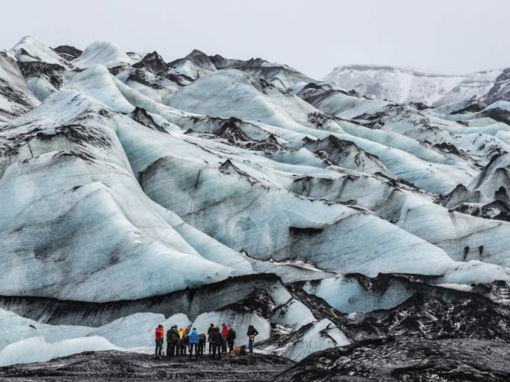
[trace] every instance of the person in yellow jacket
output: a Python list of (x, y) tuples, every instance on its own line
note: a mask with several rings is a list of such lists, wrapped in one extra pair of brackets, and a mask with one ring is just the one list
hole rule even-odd
[(187, 345), (185, 339), (186, 341), (186, 331), (182, 326), (179, 331), (180, 343), (180, 354), (181, 356), (185, 356), (186, 355), (186, 351)]

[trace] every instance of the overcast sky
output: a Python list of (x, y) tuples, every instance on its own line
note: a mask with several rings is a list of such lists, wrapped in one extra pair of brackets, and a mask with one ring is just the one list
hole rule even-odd
[(0, 48), (9, 49), (24, 35), (33, 35), (50, 46), (68, 44), (83, 49), (94, 40), (110, 40), (126, 51), (148, 52), (156, 50), (168, 61), (184, 56), (196, 47), (208, 54), (220, 54), (226, 57), (246, 59), (256, 57), (287, 64), (315, 78), (322, 78), (336, 66), (350, 64), (379, 64), (412, 67), (447, 73), (464, 73), (487, 69), (510, 67), (510, 0), (504, 0), (139, 0), (86, 0), (82, 1), (56, 0), (1, 0)]

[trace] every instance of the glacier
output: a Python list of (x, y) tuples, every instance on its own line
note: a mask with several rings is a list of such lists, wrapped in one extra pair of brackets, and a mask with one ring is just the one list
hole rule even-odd
[[(452, 313), (476, 305), (505, 316), (510, 299), (510, 196), (510, 98), (506, 95), (506, 71), (490, 71), (469, 76), (445, 77), (382, 68), (357, 68), (380, 86), (393, 85), (392, 92), (370, 93), (354, 85), (359, 76), (342, 83), (344, 68), (319, 82), (289, 66), (260, 59), (238, 60), (196, 51), (169, 63), (158, 53), (126, 52), (112, 42), (97, 41), (82, 50), (69, 46), (51, 48), (30, 35), (8, 50), (0, 51), (0, 262), (0, 365), (39, 362), (88, 351), (152, 352), (154, 326), (196, 326), (204, 332), (211, 322), (235, 327), (240, 345), (247, 343), (246, 326), (255, 325), (260, 333), (255, 351), (299, 361), (330, 348), (355, 346), (360, 339), (401, 335), (424, 338), (431, 326), (438, 336), (446, 330), (435, 319), (423, 327), (421, 320), (447, 315), (453, 327), (460, 318)], [(488, 341), (506, 338), (498, 322), (491, 322)], [(467, 338), (472, 332), (458, 329), (456, 338)], [(464, 313), (475, 321), (475, 308)], [(41, 355), (30, 351), (34, 346), (44, 350)], [(396, 319), (405, 314), (409, 321)]]

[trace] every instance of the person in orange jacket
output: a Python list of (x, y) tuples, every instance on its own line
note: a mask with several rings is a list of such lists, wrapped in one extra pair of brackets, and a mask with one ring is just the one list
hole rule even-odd
[(222, 325), (222, 332), (221, 330), (222, 340), (221, 349), (222, 353), (226, 353), (227, 351), (227, 338), (229, 330), (228, 326), (224, 323)]
[(162, 324), (159, 324), (155, 331), (155, 341), (156, 345), (155, 350), (155, 355), (157, 356), (161, 356), (163, 347), (165, 332)]

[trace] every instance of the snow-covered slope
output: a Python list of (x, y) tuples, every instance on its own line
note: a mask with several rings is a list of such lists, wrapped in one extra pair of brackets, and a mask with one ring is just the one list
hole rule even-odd
[(477, 72), (465, 75), (452, 75), (436, 74), (410, 69), (388, 66), (362, 65), (353, 65), (337, 67), (323, 79), (347, 90), (354, 90), (361, 94), (374, 99), (383, 100), (388, 100), (400, 103), (408, 103), (415, 102), (438, 106), (458, 101), (468, 100), (474, 97), (478, 98), (486, 94), (491, 88), (502, 71), (496, 70)]
[(68, 65), (68, 62), (57, 53), (40, 41), (32, 36), (26, 36), (19, 41), (10, 51), (16, 58), (20, 62), (32, 62), (37, 61), (51, 64)]
[[(159, 53), (127, 54), (110, 42), (94, 42), (82, 52), (70, 45), (53, 49), (27, 37), (10, 52), (0, 54), (0, 259), (0, 306), (17, 313), (20, 317), (5, 314), (7, 328), (23, 327), (0, 352), (0, 359), (17, 359), (16, 352), (37, 344), (60, 356), (70, 349), (122, 349), (148, 345), (149, 328), (164, 320), (200, 326), (227, 321), (239, 331), (238, 339), (246, 343), (245, 326), (255, 324), (260, 332), (259, 349), (299, 360), (313, 352), (354, 342), (362, 336), (392, 332), (382, 325), (363, 329), (348, 321), (357, 314), (381, 316), (380, 309), (396, 309), (422, 292), (449, 302), (480, 295), (497, 303), (509, 300), (510, 189), (510, 103), (500, 99), (496, 102), (452, 97), (452, 102), (437, 108), (366, 98), (347, 88), (314, 80), (286, 65), (255, 58), (246, 61), (207, 55), (198, 51), (168, 64)], [(480, 95), (496, 72), (477, 73), (471, 79), (386, 70), (388, 81), (402, 82), (394, 93), (406, 92), (403, 101), (449, 102), (449, 94)], [(23, 326), (27, 317), (43, 324), (88, 326), (71, 329), (62, 326), (62, 333), (75, 332), (61, 345), (52, 345), (59, 328), (43, 326), (42, 340)], [(124, 325), (141, 328), (139, 334), (120, 339), (109, 336), (109, 330), (123, 330)], [(106, 337), (89, 343), (75, 338), (95, 335)]]
[(113, 67), (132, 63), (131, 58), (116, 45), (110, 42), (104, 41), (98, 41), (89, 45), (78, 58), (77, 58), (71, 62), (79, 68), (87, 68), (96, 64), (101, 64), (107, 67)]

